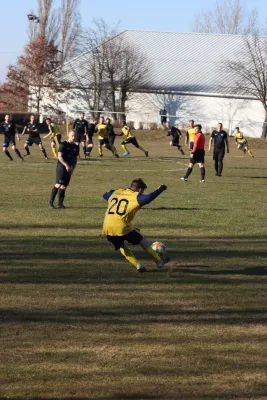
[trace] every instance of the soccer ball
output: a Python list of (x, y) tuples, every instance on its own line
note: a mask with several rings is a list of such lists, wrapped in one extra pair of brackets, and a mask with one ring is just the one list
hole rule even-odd
[(166, 251), (166, 247), (164, 243), (160, 242), (154, 242), (152, 245), (152, 249), (161, 257), (165, 255)]

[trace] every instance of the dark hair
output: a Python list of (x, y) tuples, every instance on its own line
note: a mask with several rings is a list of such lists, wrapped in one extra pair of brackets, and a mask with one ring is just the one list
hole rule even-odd
[(80, 116), (82, 114), (86, 115), (85, 114), (84, 112), (80, 112)]
[(121, 122), (125, 125), (126, 125), (126, 120), (122, 120)]
[(105, 118), (107, 119), (105, 120), (110, 122), (112, 120), (109, 118)]
[(198, 127), (200, 129), (198, 130), (202, 130), (202, 125), (201, 124), (197, 124), (195, 125), (194, 126), (194, 127)]
[(194, 121), (195, 120), (191, 119), (188, 121), (194, 123)]
[(51, 121), (51, 118), (46, 118), (46, 121)]
[(223, 124), (220, 122), (217, 124), (220, 125), (222, 128)]
[(147, 186), (143, 180), (142, 178), (136, 178), (138, 179), (134, 179), (131, 184), (131, 189), (137, 190), (139, 189), (143, 189), (143, 190), (147, 188)]
[(239, 127), (236, 127), (234, 128), (239, 130)]

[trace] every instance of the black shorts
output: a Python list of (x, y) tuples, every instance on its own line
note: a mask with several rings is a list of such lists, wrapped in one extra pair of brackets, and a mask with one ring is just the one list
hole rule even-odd
[(191, 157), (190, 161), (192, 164), (199, 163), (204, 163), (205, 153), (205, 151), (201, 149), (197, 149), (193, 155), (193, 157)]
[(179, 144), (179, 137), (175, 138), (173, 138), (172, 141), (172, 145), (174, 146), (178, 146)]
[(220, 161), (222, 161), (225, 155), (225, 149), (218, 149), (220, 150), (215, 150), (213, 154), (213, 160)]
[(5, 135), (4, 140), (3, 147), (9, 148), (8, 147), (10, 146), (8, 145), (14, 146), (16, 145), (15, 140), (15, 135), (14, 137), (12, 136), (10, 137)]
[(88, 135), (88, 140), (89, 138), (88, 144), (93, 144), (93, 135)]
[(139, 148), (139, 145), (136, 138), (135, 137), (131, 137), (126, 139), (121, 143), (124, 145), (128, 144), (132, 144), (136, 147)]
[(56, 168), (56, 183), (66, 186), (68, 186), (71, 178), (72, 173), (71, 172), (67, 172), (66, 168), (63, 165), (59, 164), (58, 164)]
[(38, 136), (29, 136), (27, 140), (26, 139), (26, 143), (28, 146), (32, 146), (32, 144), (34, 144), (38, 145), (42, 144), (41, 138), (38, 134)]
[(75, 133), (75, 142), (77, 143), (86, 142), (86, 138), (84, 133)]
[(126, 241), (131, 244), (134, 245), (138, 245), (143, 240), (143, 236), (136, 230), (134, 230), (123, 236), (111, 236), (107, 235), (107, 238), (110, 243), (112, 243), (116, 251), (120, 249), (124, 245), (124, 241)]

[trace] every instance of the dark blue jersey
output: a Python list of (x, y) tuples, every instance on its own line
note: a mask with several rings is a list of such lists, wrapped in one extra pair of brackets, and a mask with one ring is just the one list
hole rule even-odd
[[(65, 141), (61, 143), (58, 149), (58, 152), (62, 153), (62, 157), (65, 162), (71, 167), (75, 167), (76, 163), (77, 163), (77, 159), (79, 152), (79, 146), (74, 143), (70, 143), (67, 141)], [(58, 165), (62, 165), (60, 161), (58, 159)]]
[(75, 129), (76, 134), (84, 134), (89, 131), (88, 121), (84, 119), (77, 118), (74, 122), (73, 125), (73, 129)]
[(4, 133), (6, 137), (14, 137), (16, 132), (16, 125), (12, 122), (7, 122), (5, 121), (1, 123), (0, 127), (0, 131)]
[[(39, 124), (36, 122), (33, 123), (29, 122), (26, 125), (26, 126), (29, 130), (28, 132), (31, 137), (35, 137), (39, 136)], [(34, 132), (35, 131), (37, 132)]]

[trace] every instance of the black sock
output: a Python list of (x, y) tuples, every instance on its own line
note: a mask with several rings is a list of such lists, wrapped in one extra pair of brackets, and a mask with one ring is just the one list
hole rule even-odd
[(17, 149), (15, 149), (15, 151), (19, 158), (22, 158), (20, 151)]
[(47, 158), (47, 154), (45, 148), (43, 148), (42, 151), (45, 157), (46, 158)]
[(8, 150), (6, 150), (5, 153), (10, 160), (13, 160)]
[(218, 173), (220, 175), (221, 175), (223, 168), (223, 161), (219, 161), (218, 166), (219, 164)]
[(187, 171), (184, 177), (186, 180), (188, 178), (192, 171), (192, 168), (190, 167), (188, 167)]
[(182, 148), (179, 149), (182, 154), (182, 155), (186, 155), (185, 154)]
[(91, 152), (93, 148), (93, 147), (88, 147), (87, 149), (87, 153), (89, 156)]
[(87, 151), (86, 146), (84, 146), (83, 149), (84, 155), (86, 155)]
[(30, 152), (28, 146), (25, 147), (26, 153), (28, 155), (30, 155)]
[(58, 204), (59, 206), (63, 205), (63, 203), (65, 195), (65, 189), (59, 189), (58, 194)]
[(218, 160), (215, 160), (215, 164), (214, 165), (216, 173), (218, 173)]
[(58, 192), (59, 188), (55, 187), (54, 186), (51, 192), (50, 203), (53, 203), (55, 199)]
[(206, 168), (202, 167), (200, 169), (201, 176), (201, 180), (204, 180), (205, 178), (205, 169)]

